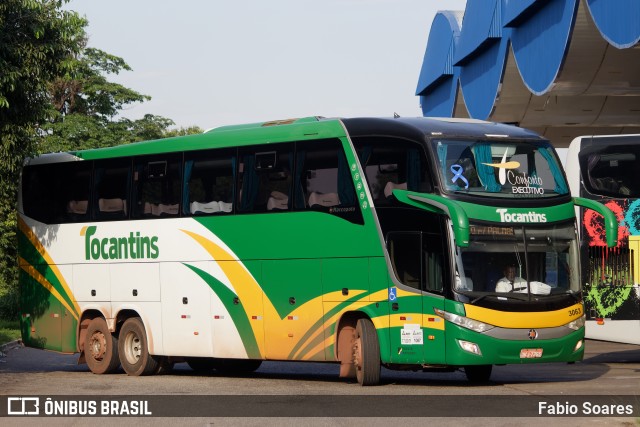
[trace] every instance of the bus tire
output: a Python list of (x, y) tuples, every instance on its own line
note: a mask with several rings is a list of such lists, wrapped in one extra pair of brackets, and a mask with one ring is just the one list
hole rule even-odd
[(174, 366), (174, 362), (171, 361), (169, 357), (165, 356), (163, 356), (156, 358), (157, 362), (157, 366), (153, 374), (163, 375), (169, 373), (173, 370)]
[(120, 364), (118, 353), (118, 340), (109, 330), (105, 319), (101, 317), (96, 317), (89, 322), (85, 337), (84, 348), (85, 360), (90, 370), (95, 374), (107, 374), (115, 372)]
[(471, 365), (469, 366), (464, 366), (465, 374), (469, 382), (474, 383), (485, 383), (489, 381), (492, 371), (492, 365)]
[(356, 377), (359, 384), (365, 386), (377, 385), (380, 381), (380, 371), (381, 367), (380, 356), (380, 350), (376, 330), (372, 323), (369, 319), (359, 319), (356, 328), (356, 338), (354, 344), (354, 362), (356, 369)]
[(119, 333), (118, 348), (120, 358), (120, 362), (125, 372), (131, 376), (140, 376), (153, 374), (157, 370), (159, 358), (149, 354), (145, 328), (139, 317), (132, 317), (125, 321)]

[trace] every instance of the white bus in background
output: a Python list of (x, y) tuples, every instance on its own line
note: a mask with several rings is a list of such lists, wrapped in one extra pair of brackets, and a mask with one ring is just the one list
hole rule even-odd
[(584, 136), (575, 138), (571, 143), (566, 155), (565, 168), (572, 195), (595, 200), (604, 204), (615, 213), (619, 224), (618, 243), (615, 248), (607, 248), (604, 238), (604, 229), (601, 216), (588, 209), (581, 208), (578, 216), (581, 245), (583, 287), (586, 315), (586, 338), (632, 344), (640, 344), (640, 134), (630, 135)]

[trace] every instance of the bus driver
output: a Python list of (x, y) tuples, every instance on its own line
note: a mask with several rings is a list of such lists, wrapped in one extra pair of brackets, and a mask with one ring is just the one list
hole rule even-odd
[(506, 292), (527, 293), (529, 286), (531, 294), (540, 295), (550, 295), (551, 287), (545, 283), (537, 281), (530, 281), (528, 287), (526, 279), (516, 276), (516, 266), (513, 264), (507, 264), (503, 270), (505, 277), (502, 278), (497, 282), (495, 292)]
[(506, 264), (503, 271), (504, 277), (497, 282), (495, 292), (517, 292), (526, 291), (527, 287), (527, 281), (520, 277), (516, 277), (516, 266), (513, 264)]

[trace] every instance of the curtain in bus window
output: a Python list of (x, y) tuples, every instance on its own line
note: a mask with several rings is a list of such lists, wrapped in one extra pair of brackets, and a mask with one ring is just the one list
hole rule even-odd
[(193, 160), (185, 161), (184, 167), (183, 190), (183, 214), (190, 214), (190, 191), (189, 193), (190, 181), (194, 162)]
[(539, 184), (537, 179), (538, 177), (534, 162), (531, 162), (533, 165), (530, 164), (530, 167), (528, 173), (530, 177), (531, 177), (533, 182), (531, 182), (530, 186), (536, 188), (540, 188), (540, 184)]
[(134, 216), (141, 216), (144, 212), (144, 207), (142, 204), (143, 200), (142, 193), (142, 183), (145, 179), (144, 172), (144, 163), (134, 165), (134, 191), (132, 191), (132, 197), (134, 209)]
[(304, 189), (302, 186), (302, 174), (304, 170), (304, 165), (306, 156), (306, 152), (303, 150), (298, 150), (296, 156), (296, 167), (294, 175), (294, 205), (295, 209), (304, 209), (306, 204), (305, 201), (306, 198)]
[(492, 163), (491, 144), (479, 143), (474, 146), (476, 161), (477, 173), (485, 189), (489, 192), (501, 192), (501, 187), (495, 179), (494, 168), (486, 165), (485, 163)]
[(362, 167), (363, 167), (365, 170), (367, 166), (372, 154), (373, 150), (374, 149), (370, 146), (362, 146), (358, 151), (358, 153)]
[(243, 156), (243, 161), (244, 165), (242, 183), (240, 207), (240, 211), (252, 211), (259, 191), (259, 178), (256, 170), (255, 169), (255, 155), (253, 153)]
[[(437, 153), (440, 166), (442, 170), (442, 177), (446, 177), (448, 175), (446, 167), (446, 163), (447, 156), (448, 146), (439, 142), (437, 146)], [(449, 189), (456, 187), (447, 182), (443, 182), (444, 186)]]
[[(100, 188), (104, 175), (104, 168), (101, 167), (94, 170), (94, 189)], [(97, 208), (98, 206), (98, 200), (100, 196), (98, 191), (94, 191), (94, 195), (93, 197), (92, 204), (95, 206), (94, 211), (94, 217), (99, 212)]]
[(420, 191), (421, 174), (421, 170), (420, 157), (418, 150), (413, 148), (407, 150), (407, 189), (411, 191)]
[(232, 177), (231, 190), (231, 200), (234, 204), (235, 203), (236, 197), (236, 182), (237, 172), (236, 157), (235, 155), (231, 157)]
[(568, 189), (563, 177), (562, 173), (557, 163), (555, 158), (551, 152), (549, 148), (541, 148), (539, 151), (540, 153), (548, 163), (553, 177), (555, 182), (555, 187), (554, 191), (559, 194), (564, 194), (568, 193)]

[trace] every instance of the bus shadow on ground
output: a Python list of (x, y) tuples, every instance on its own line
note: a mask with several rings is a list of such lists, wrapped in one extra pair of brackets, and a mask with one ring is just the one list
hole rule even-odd
[[(459, 388), (500, 386), (514, 384), (558, 383), (590, 381), (605, 375), (610, 369), (606, 364), (592, 363), (593, 364), (557, 364), (517, 365), (495, 366), (490, 381), (479, 383), (472, 383), (467, 380), (464, 371), (461, 369), (449, 372), (397, 371), (382, 368), (380, 385), (387, 386), (435, 386)], [(209, 372), (197, 372), (192, 370), (185, 364), (178, 364), (168, 375), (191, 377), (260, 379), (275, 381), (294, 381), (298, 380), (315, 382), (357, 384), (355, 379), (339, 378), (337, 365), (316, 363), (276, 362), (265, 362), (260, 369), (252, 373), (238, 374), (225, 373), (213, 371)]]
[(629, 350), (619, 351), (615, 351), (603, 353), (598, 354), (590, 357), (586, 357), (583, 362), (588, 364), (601, 363), (635, 363), (640, 364), (640, 345), (638, 348)]

